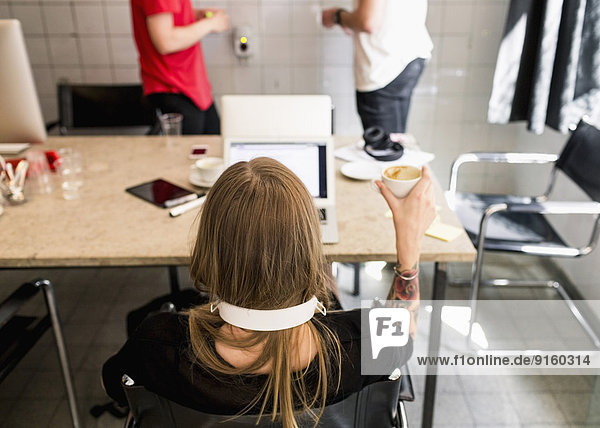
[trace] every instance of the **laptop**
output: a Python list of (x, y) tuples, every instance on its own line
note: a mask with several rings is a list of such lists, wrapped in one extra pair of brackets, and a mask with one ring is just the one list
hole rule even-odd
[[(305, 96), (272, 95), (267, 96), (222, 96), (222, 131), (224, 143), (224, 156), (226, 165), (263, 156), (275, 159), (285, 165), (301, 179), (313, 197), (320, 216), (322, 241), (326, 243), (338, 243), (338, 231), (335, 202), (334, 148), (331, 133), (331, 99), (327, 96)], [(238, 121), (234, 118), (244, 118)]]

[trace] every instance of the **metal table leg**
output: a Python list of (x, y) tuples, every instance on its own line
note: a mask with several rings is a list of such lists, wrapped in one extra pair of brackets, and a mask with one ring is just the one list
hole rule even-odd
[(169, 275), (171, 293), (175, 293), (179, 291), (180, 291), (180, 287), (178, 273), (177, 266), (175, 265), (170, 265), (169, 267), (168, 265)]
[(353, 291), (352, 295), (357, 297), (360, 293), (360, 263), (353, 263), (354, 279), (353, 287)]
[[(436, 262), (434, 265), (434, 271), (432, 297), (432, 302), (433, 308), (431, 316), (429, 341), (428, 348), (428, 356), (433, 357), (437, 357), (439, 353), (441, 330), (441, 312), (445, 296), (447, 281), (447, 263), (443, 262)], [(422, 428), (431, 428), (433, 424), (434, 411), (437, 376), (437, 366), (427, 366), (427, 374), (425, 382), (424, 401), (422, 417)]]

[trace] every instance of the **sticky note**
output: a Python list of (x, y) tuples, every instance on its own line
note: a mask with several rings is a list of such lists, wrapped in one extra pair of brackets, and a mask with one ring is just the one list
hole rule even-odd
[(462, 230), (461, 228), (446, 224), (445, 224), (440, 221), (434, 221), (426, 231), (426, 235), (435, 238), (448, 242), (453, 240), (461, 234)]

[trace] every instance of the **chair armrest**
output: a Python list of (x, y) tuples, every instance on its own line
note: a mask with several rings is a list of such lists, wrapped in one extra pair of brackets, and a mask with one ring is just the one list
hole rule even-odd
[(458, 172), (461, 166), (466, 163), (484, 163), (482, 162), (495, 163), (524, 164), (540, 164), (553, 163), (558, 159), (558, 155), (554, 154), (540, 153), (522, 153), (500, 152), (472, 152), (459, 155), (452, 164), (449, 191), (455, 194), (457, 184)]
[(544, 214), (591, 214), (600, 215), (600, 203), (589, 201), (547, 201), (545, 202), (534, 202), (530, 204), (509, 204), (506, 211), (515, 212), (537, 213)]
[(501, 203), (488, 206), (484, 212), (480, 224), (477, 248), (484, 248), (485, 235), (487, 230), (487, 224), (491, 216), (499, 212), (517, 212), (528, 213), (551, 214), (592, 214), (597, 216), (593, 226), (589, 242), (584, 246), (578, 248), (574, 247), (567, 248), (565, 251), (557, 251), (556, 255), (576, 257), (587, 255), (594, 249), (600, 237), (600, 203), (589, 201), (574, 202), (568, 201), (548, 201), (544, 202), (534, 202), (530, 204), (509, 204)]
[(540, 153), (488, 152), (472, 152), (459, 155), (455, 162), (462, 161), (462, 163), (469, 162), (483, 162), (506, 163), (549, 163), (554, 162), (558, 159), (558, 155), (554, 154)]

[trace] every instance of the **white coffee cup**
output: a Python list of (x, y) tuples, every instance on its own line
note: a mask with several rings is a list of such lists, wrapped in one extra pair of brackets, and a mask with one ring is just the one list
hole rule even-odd
[(198, 180), (207, 184), (213, 184), (224, 170), (224, 162), (223, 158), (215, 157), (208, 157), (197, 160), (194, 164), (191, 172)]
[(389, 166), (382, 170), (381, 175), (383, 182), (397, 198), (405, 198), (422, 176), (422, 168), (411, 165), (392, 165), (394, 166)]

